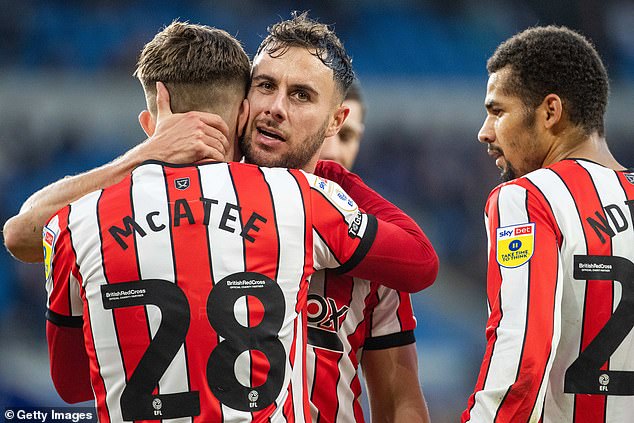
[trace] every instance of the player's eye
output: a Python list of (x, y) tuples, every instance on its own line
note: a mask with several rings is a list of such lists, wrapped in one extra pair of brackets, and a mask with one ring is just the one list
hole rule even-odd
[(268, 81), (262, 81), (257, 85), (258, 87), (268, 91), (268, 90), (272, 90), (274, 87), (272, 83)]
[(294, 95), (299, 101), (305, 102), (310, 100), (310, 96), (309, 95), (306, 91), (299, 90), (295, 92)]

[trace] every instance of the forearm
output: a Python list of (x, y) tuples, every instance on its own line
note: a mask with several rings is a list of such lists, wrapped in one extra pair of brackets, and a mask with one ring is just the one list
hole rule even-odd
[[(371, 419), (372, 423), (404, 423), (413, 422), (426, 423), (430, 422), (429, 412), (424, 398), (421, 395), (420, 398), (410, 398), (400, 399), (397, 404), (392, 404), (392, 407), (371, 407)], [(410, 386), (409, 390), (413, 389)]]
[(418, 379), (418, 368), (415, 344), (401, 346), (382, 350), (372, 350), (364, 351), (362, 362), (362, 366), (365, 377), (373, 423), (417, 422), (426, 423), (430, 421), (428, 409)]
[(396, 224), (383, 221), (377, 219), (377, 226), (376, 235), (368, 251), (363, 258), (353, 268), (345, 264), (337, 271), (363, 279), (371, 280), (393, 289), (404, 292), (415, 293), (430, 286), (434, 281), (438, 272), (438, 258), (430, 244), (421, 242)]
[(41, 189), (28, 198), (21, 208), (20, 212), (5, 223), (3, 231), (5, 246), (17, 259), (28, 262), (39, 262), (43, 261), (42, 244), (42, 230), (48, 219), (61, 208), (88, 193), (105, 187), (118, 182), (128, 175), (130, 171), (142, 161), (141, 157), (137, 154), (141, 146), (137, 146), (124, 155), (103, 166), (81, 174), (64, 178)]

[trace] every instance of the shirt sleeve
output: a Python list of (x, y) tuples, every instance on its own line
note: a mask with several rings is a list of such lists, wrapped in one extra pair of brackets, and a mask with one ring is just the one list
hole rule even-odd
[(411, 344), (415, 342), (414, 330), (417, 327), (409, 294), (401, 292), (383, 286), (378, 288), (377, 292), (379, 299), (377, 303), (370, 312), (370, 323), (368, 326), (368, 332), (364, 344), (364, 349), (369, 350), (375, 350), (391, 348)]
[(492, 192), (488, 199), (485, 220), (489, 245), (487, 287), (489, 314), (486, 329), (487, 345), (474, 392), (469, 399), (467, 408), (462, 415), (462, 422), (498, 422), (537, 421), (541, 416), (548, 377), (559, 339), (561, 322), (561, 264), (558, 245), (558, 231), (550, 208), (538, 191), (529, 189), (530, 182), (524, 181), (502, 185)]
[(83, 322), (82, 316), (83, 312), (83, 305), (80, 293), (78, 277), (75, 267), (75, 255), (71, 244), (69, 230), (67, 225), (70, 208), (69, 205), (51, 218), (43, 230), (43, 240), (47, 298), (47, 307), (46, 318), (52, 323), (59, 326), (76, 327), (81, 327)]
[(68, 223), (70, 207), (66, 207), (53, 217), (43, 229), (43, 240), (47, 297), (47, 340), (49, 355), (51, 378), (60, 397), (69, 404), (94, 399), (90, 381), (89, 360), (84, 345), (82, 326), (83, 303), (80, 294), (79, 279), (75, 264), (75, 255), (71, 244)]
[(311, 197), (314, 249), (314, 265), (316, 270), (339, 267), (343, 270), (354, 268), (365, 256), (373, 242), (376, 234), (377, 224), (375, 217), (362, 212), (357, 205), (343, 189), (335, 182), (312, 175), (306, 175), (311, 186)]

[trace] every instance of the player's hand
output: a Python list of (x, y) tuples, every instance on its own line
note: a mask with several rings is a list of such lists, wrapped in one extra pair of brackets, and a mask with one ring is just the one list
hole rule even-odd
[(156, 126), (153, 135), (140, 146), (138, 153), (144, 155), (144, 160), (151, 159), (180, 164), (193, 163), (206, 160), (226, 161), (230, 146), (228, 139), (229, 130), (227, 125), (221, 117), (215, 114), (196, 111), (192, 111), (185, 113), (172, 113), (170, 105), (169, 92), (163, 83), (157, 81), (157, 90), (156, 103), (157, 107)]

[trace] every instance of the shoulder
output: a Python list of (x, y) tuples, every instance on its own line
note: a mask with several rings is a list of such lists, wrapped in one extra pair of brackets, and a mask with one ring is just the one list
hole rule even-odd
[(497, 185), (490, 193), (487, 200), (487, 210), (491, 204), (500, 203), (511, 203), (519, 201), (525, 202), (532, 198), (538, 198), (540, 193), (540, 184), (551, 184), (559, 179), (558, 172), (554, 171), (552, 167), (547, 167), (536, 170), (516, 179)]

